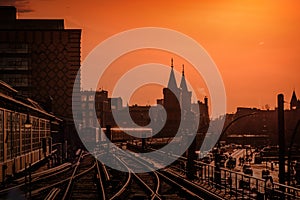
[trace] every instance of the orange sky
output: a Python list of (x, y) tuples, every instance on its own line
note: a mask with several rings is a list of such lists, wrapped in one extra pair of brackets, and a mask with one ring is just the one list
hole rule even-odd
[[(112, 0), (108, 1), (98, 0), (77, 1), (67, 0), (32, 0), (27, 3), (23, 1), (14, 1), (20, 9), (25, 8), (34, 12), (27, 12), (19, 13), (19, 18), (64, 18), (66, 28), (82, 28), (82, 60), (84, 60), (88, 53), (98, 44), (112, 35), (129, 29), (148, 26), (169, 28), (183, 33), (193, 38), (205, 48), (218, 66), (224, 82), (227, 95), (227, 102), (228, 112), (234, 112), (238, 106), (257, 107), (261, 108), (268, 103), (273, 109), (276, 104), (276, 95), (283, 92), (287, 101), (289, 101), (294, 87), (300, 98), (300, 81), (299, 77), (300, 55), (300, 2), (296, 0), (270, 0), (266, 1), (260, 0), (222, 0), (214, 1), (208, 0), (182, 1), (178, 0), (168, 1), (139, 1), (135, 0), (129, 1)], [(132, 52), (128, 57), (124, 56), (113, 63), (111, 72), (118, 74), (134, 65), (150, 62), (158, 62), (169, 65), (171, 55), (166, 53), (158, 55), (154, 53)], [(157, 91), (147, 90), (153, 92), (153, 95), (144, 95), (145, 91), (141, 89), (135, 94), (131, 103), (153, 103), (156, 98), (161, 98), (162, 90), (156, 86)], [(202, 99), (204, 95), (210, 95), (200, 79), (195, 78), (189, 64), (185, 63), (187, 68), (186, 77), (198, 88), (205, 88), (198, 91), (197, 97)], [(181, 64), (185, 61), (178, 57), (175, 61), (175, 69), (181, 70)], [(98, 84), (106, 88), (111, 89), (106, 82)]]

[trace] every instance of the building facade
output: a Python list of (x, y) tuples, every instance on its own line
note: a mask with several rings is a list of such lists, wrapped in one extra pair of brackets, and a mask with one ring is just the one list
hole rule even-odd
[(52, 150), (52, 138), (55, 134), (59, 134), (59, 125), (62, 121), (58, 118), (42, 109), (42, 107), (36, 102), (28, 98), (21, 96), (18, 91), (2, 81), (0, 81), (0, 179), (3, 183), (7, 176), (11, 176), (25, 169), (25, 166), (36, 163), (51, 154)]
[[(114, 124), (113, 117), (111, 111), (113, 110), (117, 110), (119, 111), (123, 109), (122, 101), (121, 97), (113, 98), (109, 98), (108, 95), (108, 91), (102, 90), (96, 91), (92, 91), (84, 90), (86, 91), (81, 91), (81, 110), (82, 116), (81, 127), (83, 128), (90, 127), (88, 128), (95, 127), (100, 127), (98, 126), (104, 127), (107, 125), (115, 126)], [(94, 116), (94, 111), (96, 111), (96, 116)]]
[(24, 96), (34, 99), (38, 102), (48, 111), (67, 119), (72, 119), (72, 93), (74, 93), (74, 103), (80, 105), (80, 78), (76, 80), (77, 71), (80, 69), (80, 58), (81, 30), (77, 29), (64, 29), (64, 20), (36, 19), (16, 19), (16, 8), (9, 6), (2, 6), (0, 9), (1, 16), (0, 23), (0, 79), (12, 86)]

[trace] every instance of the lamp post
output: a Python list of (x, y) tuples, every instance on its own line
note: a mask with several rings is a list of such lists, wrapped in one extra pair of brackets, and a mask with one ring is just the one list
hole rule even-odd
[(242, 115), (236, 118), (227, 125), (222, 131), (219, 138), (217, 145), (217, 147), (220, 147), (220, 140), (225, 134), (229, 127), (234, 123), (242, 118), (247, 117), (253, 115), (254, 115), (258, 112), (253, 112), (248, 114)]
[(220, 161), (221, 163), (220, 153), (221, 155), (220, 148), (220, 140), (225, 134), (229, 127), (237, 121), (245, 117), (246, 117), (257, 114), (255, 113), (257, 112), (253, 112), (248, 114), (242, 115), (240, 116), (231, 121), (222, 131), (220, 135), (219, 140), (218, 140), (216, 148), (215, 148), (213, 153), (215, 158), (214, 160), (215, 164), (215, 181), (219, 187), (221, 183), (221, 182)]
[(25, 128), (31, 128), (32, 126), (30, 119), (30, 117), (28, 113), (26, 119), (25, 124)]
[[(285, 184), (285, 143), (285, 130), (284, 111), (284, 98), (283, 94), (279, 94), (277, 97), (278, 107), (278, 113), (277, 111), (278, 117), (278, 136), (279, 154), (279, 183), (281, 184)], [(282, 186), (281, 188), (282, 192), (284, 189)]]

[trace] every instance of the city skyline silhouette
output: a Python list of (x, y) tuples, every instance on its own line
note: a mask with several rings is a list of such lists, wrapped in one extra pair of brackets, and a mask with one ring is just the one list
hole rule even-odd
[[(242, 2), (230, 1), (209, 2), (205, 1), (192, 1), (182, 2), (178, 1), (168, 2), (117, 2), (93, 2), (89, 4), (83, 2), (53, 1), (37, 1), (33, 0), (25, 2), (15, 1), (16, 6), (20, 8), (19, 18), (58, 18), (65, 19), (67, 28), (79, 28), (83, 30), (82, 39), (82, 62), (95, 46), (113, 35), (125, 30), (147, 26), (165, 27), (179, 31), (193, 38), (205, 48), (217, 65), (223, 78), (228, 100), (228, 113), (235, 112), (237, 106), (245, 106), (262, 108), (267, 104), (274, 109), (276, 102), (276, 93), (284, 93), (289, 100), (294, 89), (300, 94), (298, 86), (300, 82), (296, 72), (300, 61), (298, 54), (300, 46), (299, 34), (300, 29), (297, 25), (300, 19), (298, 11), (300, 5), (297, 1), (277, 2), (270, 1), (260, 2), (246, 1)], [(128, 55), (116, 60), (112, 67), (121, 71), (123, 67), (128, 69), (140, 64), (151, 61), (168, 65), (170, 57), (174, 57), (178, 64), (178, 72), (182, 63), (186, 64), (187, 74), (193, 74), (188, 63), (172, 55), (165, 56), (165, 54), (150, 53), (147, 58), (148, 52), (135, 52), (132, 56)], [(204, 95), (202, 91), (196, 93), (201, 99)], [(153, 101), (156, 98), (143, 100), (145, 105), (149, 101)], [(204, 89), (205, 95), (209, 96), (208, 92), (205, 87), (200, 84)], [(200, 82), (202, 78), (198, 78), (190, 81)], [(155, 95), (158, 99), (160, 94), (156, 89)], [(143, 99), (143, 94), (137, 94), (138, 98)], [(8, 1), (2, 2), (7, 5), (14, 2)], [(104, 88), (109, 88), (108, 84), (103, 84)], [(89, 90), (89, 86), (83, 88)], [(192, 78), (187, 76), (188, 80)]]

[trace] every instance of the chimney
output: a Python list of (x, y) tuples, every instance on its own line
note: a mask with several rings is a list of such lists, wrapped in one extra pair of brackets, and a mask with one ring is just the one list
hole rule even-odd
[(204, 102), (207, 107), (208, 105), (208, 99), (205, 95)]

